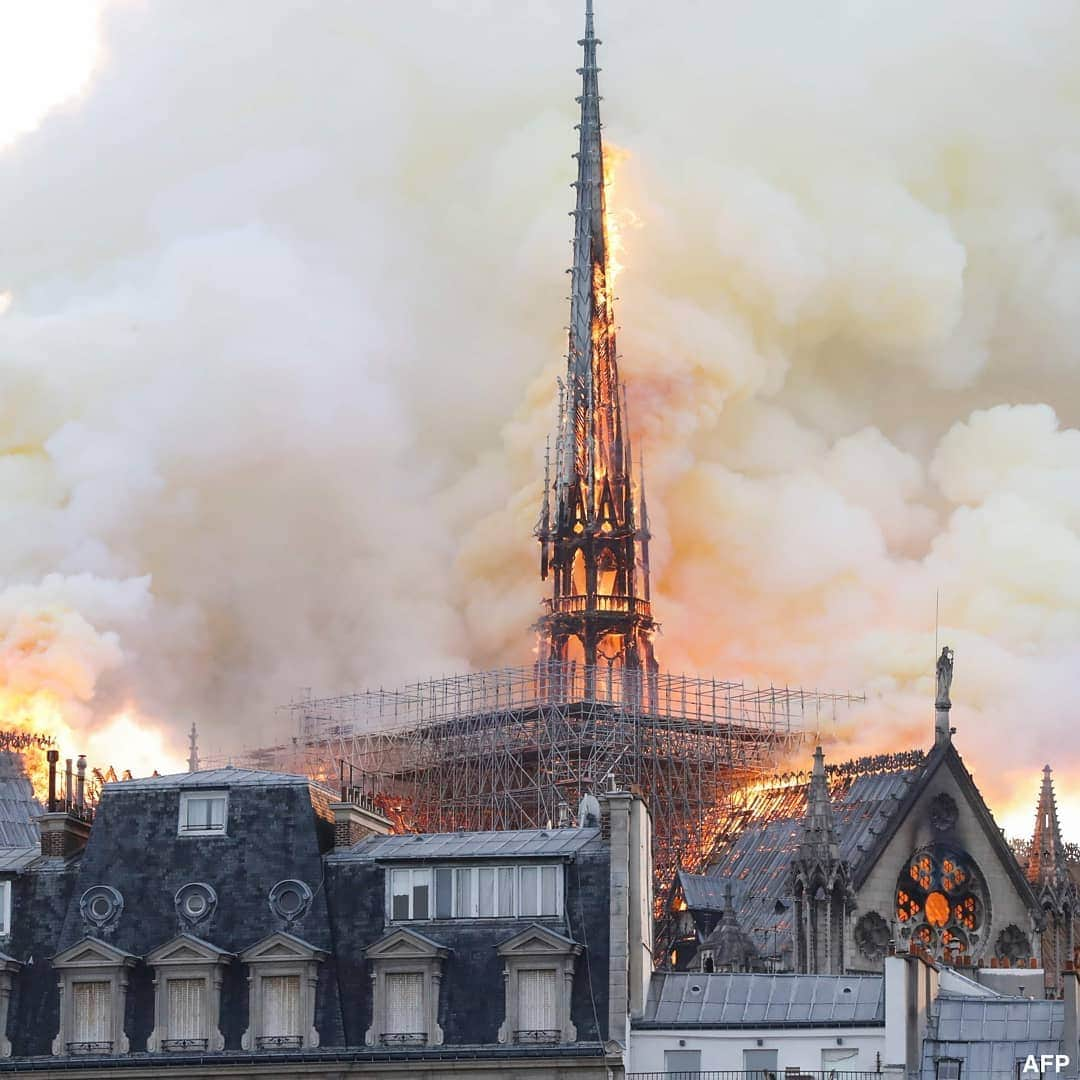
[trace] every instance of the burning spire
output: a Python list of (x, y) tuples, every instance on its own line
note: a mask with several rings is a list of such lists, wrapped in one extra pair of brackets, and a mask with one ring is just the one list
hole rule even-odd
[(553, 594), (537, 627), (541, 640), (540, 660), (584, 662), (591, 681), (598, 666), (655, 673), (652, 637), (656, 629), (650, 609), (647, 516), (642, 493), (634, 488), (625, 401), (618, 374), (610, 234), (605, 191), (605, 164), (600, 122), (597, 55), (592, 0), (586, 0), (585, 35), (579, 42), (584, 51), (581, 94), (575, 206), (570, 320), (566, 381), (559, 384), (558, 421), (553, 480), (546, 466), (544, 503), (536, 532), (541, 544), (541, 577), (553, 577)]

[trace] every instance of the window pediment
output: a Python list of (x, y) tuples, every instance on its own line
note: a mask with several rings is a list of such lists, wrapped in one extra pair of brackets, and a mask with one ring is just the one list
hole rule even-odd
[(132, 966), (138, 958), (131, 954), (99, 939), (86, 937), (67, 949), (57, 954), (53, 959), (53, 966), (58, 968), (107, 967)]
[(500, 944), (496, 951), (503, 961), (505, 1017), (498, 1034), (499, 1043), (559, 1044), (577, 1041), (576, 1028), (570, 1017), (570, 1002), (577, 957), (583, 952), (584, 946), (557, 932), (535, 922)]
[(216, 964), (227, 963), (234, 959), (234, 955), (210, 943), (189, 934), (181, 934), (150, 952), (145, 959), (151, 966), (159, 966), (171, 964)]
[(407, 928), (399, 928), (389, 932), (367, 949), (365, 955), (369, 960), (394, 958), (399, 959), (411, 958), (420, 959), (445, 959), (451, 950), (432, 939)]
[(444, 1032), (438, 1022), (439, 999), (443, 965), (451, 950), (437, 941), (408, 928), (398, 927), (391, 930), (367, 949), (365, 955), (372, 967), (373, 989), (372, 1023), (366, 1034), (367, 1045), (441, 1045)]
[(60, 1025), (52, 1046), (53, 1053), (59, 1055), (106, 1054), (127, 1054), (129, 1042), (124, 1029), (129, 970), (139, 958), (98, 938), (88, 936), (53, 957), (52, 964), (60, 976)]
[(279, 931), (259, 941), (240, 954), (240, 959), (245, 963), (252, 963), (282, 961), (311, 961), (320, 960), (327, 956), (326, 952), (295, 936), (283, 931)]
[(497, 949), (498, 954), (505, 958), (522, 957), (579, 955), (583, 950), (582, 945), (565, 936), (538, 924), (532, 924), (499, 945)]
[(314, 1019), (319, 963), (327, 956), (327, 952), (285, 931), (278, 931), (256, 943), (240, 954), (240, 960), (250, 966), (249, 983), (249, 1025), (241, 1040), (242, 1049), (251, 1050), (315, 1047), (320, 1043)]

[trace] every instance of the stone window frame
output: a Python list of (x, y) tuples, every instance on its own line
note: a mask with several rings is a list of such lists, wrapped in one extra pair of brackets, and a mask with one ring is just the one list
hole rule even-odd
[(533, 923), (497, 946), (498, 955), (503, 959), (504, 994), (505, 1014), (498, 1033), (498, 1041), (502, 1044), (514, 1044), (519, 1014), (518, 989), (518, 975), (520, 971), (533, 969), (554, 971), (557, 982), (562, 976), (562, 992), (557, 992), (559, 1044), (577, 1042), (577, 1032), (571, 1018), (572, 986), (578, 957), (584, 952), (582, 944), (537, 923)]
[[(240, 953), (238, 959), (248, 967), (249, 1007), (249, 1025), (242, 1036), (241, 1047), (246, 1050), (319, 1047), (320, 1038), (315, 1023), (315, 1008), (319, 966), (328, 953), (285, 931), (277, 931)], [(298, 1044), (266, 1046), (259, 1045), (261, 1040), (268, 1037), (262, 1031), (262, 979), (276, 976), (298, 976), (300, 988), (300, 1012), (302, 1032)]]
[[(147, 1051), (164, 1053), (196, 1050), (219, 1051), (225, 1048), (225, 1040), (220, 1028), (220, 1002), (224, 968), (235, 959), (234, 955), (188, 933), (182, 933), (150, 952), (145, 962), (154, 969), (154, 1010), (155, 1024), (147, 1042)], [(168, 982), (170, 978), (205, 980), (203, 1027), (207, 1034), (204, 1046), (190, 1046), (187, 1040), (172, 1040), (169, 1035), (168, 998)]]
[(72, 1053), (73, 1042), (69, 1037), (73, 1029), (74, 1018), (72, 1014), (73, 987), (76, 983), (105, 982), (110, 983), (110, 1005), (112, 1017), (112, 1037), (109, 1055), (121, 1055), (129, 1052), (129, 1041), (124, 1029), (124, 1023), (130, 968), (138, 961), (137, 957), (97, 938), (88, 936), (53, 957), (52, 966), (58, 972), (59, 1006), (59, 1028), (52, 1045), (52, 1053), (56, 1056), (77, 1056), (79, 1052)]
[(371, 965), (372, 993), (372, 1022), (365, 1035), (365, 1043), (370, 1046), (384, 1045), (383, 1035), (387, 1026), (387, 1008), (386, 977), (390, 974), (419, 973), (423, 975), (424, 1011), (427, 1026), (423, 1043), (413, 1043), (409, 1045), (439, 1046), (443, 1044), (444, 1032), (438, 1022), (438, 1014), (443, 966), (451, 950), (438, 942), (407, 927), (398, 926), (385, 934), (365, 951), (365, 956)]
[(6, 1036), (9, 1007), (13, 977), (23, 965), (12, 957), (0, 951), (0, 1058), (9, 1058), (12, 1053), (12, 1047), (10, 1041)]

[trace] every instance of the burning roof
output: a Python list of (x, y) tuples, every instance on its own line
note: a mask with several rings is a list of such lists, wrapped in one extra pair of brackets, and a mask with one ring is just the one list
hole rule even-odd
[[(801, 836), (811, 774), (793, 772), (744, 790), (732, 808), (725, 812), (718, 834), (723, 838), (707, 875), (680, 875), (689, 907), (718, 891), (707, 886), (708, 880), (731, 879), (739, 920), (765, 953), (774, 942), (772, 936), (790, 929), (789, 869)], [(907, 794), (925, 770), (930, 758), (920, 750), (862, 758), (826, 768), (841, 858), (847, 860), (855, 877), (894, 816), (905, 803)], [(785, 903), (788, 911), (777, 914), (777, 900)]]

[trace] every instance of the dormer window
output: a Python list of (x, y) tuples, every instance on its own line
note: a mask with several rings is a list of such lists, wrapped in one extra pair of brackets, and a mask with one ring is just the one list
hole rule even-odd
[(563, 1044), (577, 1041), (576, 1029), (570, 1018), (570, 1005), (577, 959), (583, 951), (582, 945), (548, 928), (534, 923), (498, 946), (498, 954), (503, 959), (505, 1018), (498, 1035), (499, 1043), (536, 1044)]
[(88, 937), (54, 957), (53, 965), (59, 977), (60, 1001), (60, 1027), (53, 1044), (53, 1053), (59, 1055), (112, 1055), (128, 1053), (128, 1041), (124, 1028), (129, 971), (138, 958), (100, 939)]
[[(145, 959), (154, 971), (155, 1003), (155, 1026), (147, 1041), (147, 1051), (178, 1052), (223, 1050), (225, 1043), (219, 1027), (220, 1000), (224, 969), (235, 957), (190, 933), (183, 933), (151, 952)], [(197, 884), (185, 887), (192, 896)]]
[(388, 914), (391, 922), (454, 919), (559, 917), (563, 908), (563, 873), (561, 865), (551, 864), (513, 866), (443, 866), (419, 869), (394, 869), (389, 872)]
[(227, 792), (193, 791), (181, 792), (178, 835), (197, 836), (225, 835), (226, 830), (228, 799)]

